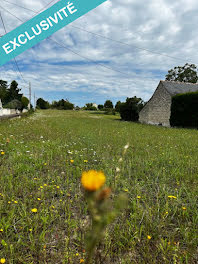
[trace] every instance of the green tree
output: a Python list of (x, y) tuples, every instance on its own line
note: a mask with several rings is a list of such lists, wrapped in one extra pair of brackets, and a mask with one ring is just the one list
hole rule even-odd
[(53, 101), (51, 107), (54, 108), (61, 110), (73, 110), (74, 108), (74, 104), (71, 103), (67, 100), (62, 99), (58, 101)]
[(22, 111), (23, 107), (22, 104), (22, 102), (16, 99), (13, 100), (9, 102), (9, 103), (5, 105), (5, 108), (13, 109)]
[(99, 110), (101, 110), (105, 107), (101, 104), (99, 104), (98, 107)]
[(36, 103), (36, 107), (42, 109), (46, 109), (50, 108), (50, 106), (49, 102), (45, 101), (43, 98), (39, 98)]
[(8, 90), (8, 97), (9, 101), (11, 101), (15, 99), (21, 101), (22, 95), (23, 94), (20, 94), (21, 89), (18, 88), (18, 83), (14, 80), (13, 80), (10, 85), (10, 88)]
[(122, 103), (120, 102), (122, 101), (118, 101), (115, 106), (115, 108), (116, 112), (120, 112), (120, 108)]
[(104, 104), (104, 108), (113, 108), (113, 104), (111, 100), (106, 100), (106, 102)]
[(139, 113), (142, 108), (143, 108), (144, 104), (142, 99), (135, 96), (132, 98), (127, 98), (125, 103), (121, 103), (120, 107), (120, 111), (121, 119), (127, 121), (138, 121), (139, 117)]
[(0, 98), (2, 102), (3, 106), (4, 105), (7, 103), (8, 103), (9, 100), (8, 99), (9, 95), (8, 97), (8, 86), (7, 81), (1, 80), (0, 81)]
[(187, 63), (183, 66), (174, 67), (174, 69), (169, 70), (167, 75), (166, 76), (166, 80), (171, 81), (187, 82), (192, 83), (197, 83), (198, 79), (197, 70), (197, 68), (195, 64), (189, 64)]
[(29, 100), (28, 98), (23, 96), (21, 99), (22, 107), (23, 109), (27, 109), (28, 108)]

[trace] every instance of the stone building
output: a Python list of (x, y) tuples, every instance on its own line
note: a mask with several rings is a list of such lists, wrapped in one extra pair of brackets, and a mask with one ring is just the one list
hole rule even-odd
[(194, 92), (198, 91), (198, 84), (188, 83), (182, 82), (164, 81), (160, 81), (160, 82), (152, 97), (150, 99), (145, 105), (143, 109), (141, 111), (139, 115), (139, 121), (142, 123), (152, 124), (157, 125), (170, 126), (170, 122), (169, 122), (171, 111), (171, 102), (172, 96), (176, 95), (177, 94), (189, 92)]

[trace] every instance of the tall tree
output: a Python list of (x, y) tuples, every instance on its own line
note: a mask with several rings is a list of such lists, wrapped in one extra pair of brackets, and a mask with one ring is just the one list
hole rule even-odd
[(194, 64), (189, 64), (187, 63), (183, 66), (174, 67), (174, 69), (169, 70), (167, 75), (166, 76), (166, 80), (171, 81), (187, 82), (192, 83), (197, 83), (198, 81), (197, 66)]
[(18, 83), (14, 80), (13, 80), (10, 85), (10, 87), (8, 91), (9, 91), (8, 95), (9, 97), (9, 101), (11, 101), (15, 99), (21, 101), (22, 95), (23, 94), (20, 94), (21, 89), (19, 88), (18, 87)]
[(2, 102), (3, 105), (7, 103), (8, 103), (8, 86), (7, 81), (1, 80), (0, 81), (0, 98)]

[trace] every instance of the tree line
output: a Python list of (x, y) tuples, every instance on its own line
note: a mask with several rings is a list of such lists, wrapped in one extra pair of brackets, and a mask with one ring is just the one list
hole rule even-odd
[(36, 107), (39, 109), (49, 109), (70, 110), (79, 110), (98, 111), (102, 111), (106, 114), (111, 114), (115, 115), (117, 113), (121, 114), (120, 115), (122, 120), (129, 121), (138, 121), (139, 117), (139, 113), (143, 107), (144, 103), (142, 99), (135, 96), (131, 98), (127, 98), (125, 102), (118, 101), (115, 105), (115, 108), (111, 100), (106, 100), (104, 104), (100, 104), (97, 106), (93, 103), (89, 103), (85, 104), (85, 106), (81, 108), (77, 106), (75, 107), (72, 103), (67, 100), (62, 99), (58, 101), (53, 101), (51, 104), (47, 101), (42, 98), (39, 98), (36, 103)]

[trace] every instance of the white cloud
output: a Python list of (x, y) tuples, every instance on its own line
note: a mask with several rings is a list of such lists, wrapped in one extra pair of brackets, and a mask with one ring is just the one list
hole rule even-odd
[[(46, 92), (46, 98), (50, 91), (65, 91), (66, 97), (68, 92), (76, 92), (76, 101), (80, 103), (81, 98), (80, 93), (87, 91), (87, 97), (92, 101), (96, 101), (93, 95), (102, 97), (122, 98), (137, 95), (147, 101), (155, 89), (160, 79), (162, 79), (169, 69), (178, 65), (183, 65), (187, 62), (198, 64), (197, 44), (198, 40), (197, 28), (198, 20), (197, 14), (198, 8), (198, 2), (194, 0), (179, 0), (175, 1), (169, 0), (115, 0), (106, 2), (70, 25), (54, 34), (52, 38), (66, 46), (71, 50), (63, 49), (55, 43), (47, 39), (32, 49), (25, 52), (16, 58), (25, 78), (31, 82), (36, 93), (42, 90)], [(50, 0), (9, 0), (9, 1), (37, 11), (47, 4)], [(2, 1), (0, 5), (7, 9), (22, 20), (26, 20), (34, 14)], [(10, 31), (21, 23), (3, 9), (2, 14), (8, 31)], [(19, 79), (11, 68), (1, 67), (1, 77), (8, 80)], [(118, 72), (97, 65), (83, 58), (84, 57), (114, 69)], [(73, 27), (73, 26), (104, 36), (106, 39)], [(156, 53), (163, 53), (179, 59), (173, 59), (155, 54)], [(0, 34), (4, 33), (3, 28), (0, 24)], [(123, 46), (119, 41), (128, 44)], [(146, 50), (154, 51), (154, 53), (150, 53)], [(80, 53), (81, 57), (73, 53)], [(116, 39), (118, 42), (111, 41)]]

